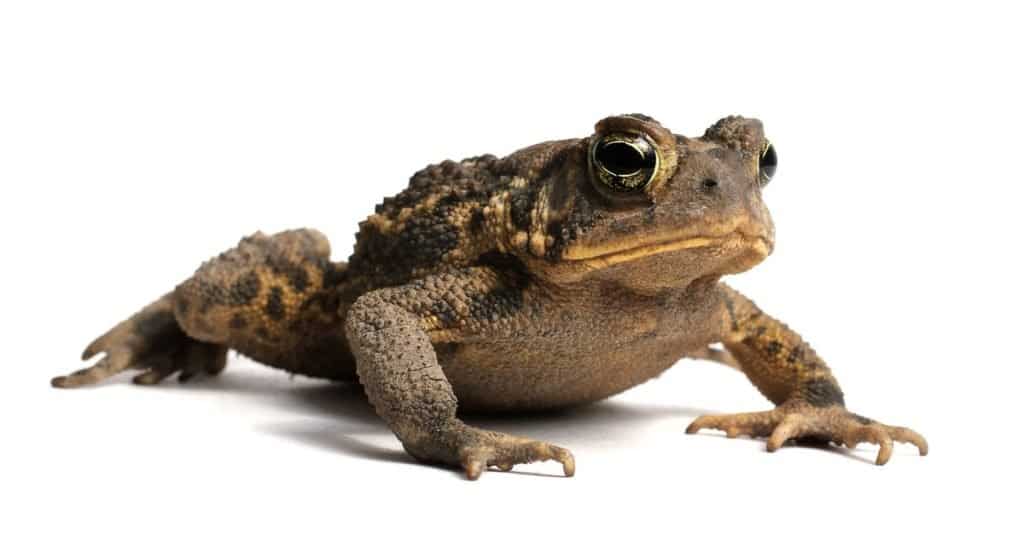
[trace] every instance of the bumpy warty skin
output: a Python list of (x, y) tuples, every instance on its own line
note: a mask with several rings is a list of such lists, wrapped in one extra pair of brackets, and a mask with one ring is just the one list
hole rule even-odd
[[(698, 417), (687, 432), (709, 428), (767, 438), (770, 451), (791, 439), (829, 441), (850, 446), (863, 441), (879, 444), (878, 464), (888, 461), (894, 440), (914, 443), (924, 455), (928, 443), (912, 430), (884, 425), (845, 410), (842, 390), (826, 365), (800, 336), (719, 280), (722, 276), (749, 270), (771, 253), (776, 235), (761, 193), (774, 172), (776, 157), (759, 120), (725, 117), (696, 138), (674, 134), (650, 117), (636, 114), (604, 118), (588, 137), (538, 143), (501, 158), (488, 155), (431, 165), (413, 175), (406, 190), (386, 199), (359, 226), (355, 248), (346, 262), (332, 262), (327, 238), (308, 228), (267, 235), (258, 232), (201, 266), (193, 276), (89, 345), (84, 356), (106, 355), (92, 366), (52, 381), (59, 388), (91, 384), (128, 368), (143, 369), (136, 382), (150, 385), (178, 371), (182, 379), (223, 370), (228, 347), (270, 366), (313, 377), (360, 382), (377, 411), (411, 454), (420, 459), (461, 466), (473, 480), (490, 465), (506, 470), (518, 463), (555, 459), (570, 476), (576, 467), (570, 451), (544, 442), (476, 429), (461, 422), (459, 412), (544, 410), (598, 401), (653, 378), (687, 355), (723, 363), (741, 370), (776, 407), (766, 412)], [(708, 348), (720, 342), (726, 351)]]

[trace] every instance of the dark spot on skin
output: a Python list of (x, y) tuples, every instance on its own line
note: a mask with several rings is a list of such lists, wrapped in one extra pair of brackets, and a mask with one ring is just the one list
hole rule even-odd
[(298, 316), (304, 316), (306, 312), (315, 309), (322, 315), (326, 315), (329, 320), (333, 321), (337, 319), (336, 315), (340, 302), (340, 297), (337, 292), (329, 291), (322, 291), (313, 294), (304, 300), (300, 306)]
[(150, 314), (143, 314), (134, 321), (133, 329), (137, 335), (145, 339), (148, 346), (155, 350), (163, 350), (178, 342), (184, 335), (179, 327), (172, 311), (168, 310), (163, 310)]
[(537, 193), (536, 188), (527, 187), (515, 190), (511, 194), (510, 200), (511, 212), (511, 219), (514, 226), (519, 230), (528, 231), (532, 220), (532, 213)]
[(267, 264), (275, 274), (284, 276), (288, 280), (289, 284), (296, 292), (301, 293), (305, 291), (311, 282), (308, 273), (302, 266), (290, 261), (284, 252), (275, 252), (267, 256)]
[(351, 259), (350, 269), (360, 273), (380, 271), (383, 266), (387, 266), (387, 274), (397, 281), (407, 280), (415, 269), (422, 266), (434, 266), (443, 262), (445, 255), (456, 248), (459, 244), (458, 237), (461, 230), (450, 224), (443, 210), (431, 214), (409, 219), (397, 234), (384, 235), (378, 232), (359, 237), (361, 248)]
[(135, 321), (134, 328), (136, 333), (145, 338), (149, 338), (162, 335), (167, 331), (169, 327), (176, 325), (175, 319), (170, 311), (161, 311), (153, 314), (144, 314)]
[(782, 344), (775, 340), (771, 340), (765, 345), (765, 350), (769, 355), (773, 357), (778, 356), (782, 352), (783, 348)]
[(560, 257), (566, 246), (575, 239), (576, 233), (563, 222), (557, 221), (550, 221), (546, 229), (547, 235), (553, 238), (551, 246), (546, 249), (545, 256), (552, 262), (557, 261)]
[(804, 357), (804, 349), (803, 345), (798, 345), (791, 350), (788, 354), (786, 359), (788, 363), (793, 364), (803, 359)]
[(730, 318), (731, 328), (734, 331), (738, 331), (739, 327), (737, 319), (735, 310), (735, 306), (733, 302), (730, 298), (726, 296), (723, 300), (725, 306), (728, 314)]
[(832, 379), (826, 378), (815, 378), (803, 384), (800, 389), (801, 397), (814, 407), (845, 406), (843, 393)]
[(548, 194), (548, 206), (551, 211), (559, 211), (565, 207), (569, 200), (569, 189), (568, 178), (565, 176), (559, 176), (552, 179), (551, 184)]
[(499, 286), (487, 292), (471, 296), (470, 305), (470, 313), (472, 317), (493, 321), (497, 321), (504, 317), (508, 317), (522, 308), (524, 288), (513, 286)]
[(429, 312), (437, 319), (440, 324), (446, 327), (451, 327), (455, 325), (459, 319), (455, 310), (448, 301), (441, 299), (435, 299), (429, 307)]
[(248, 324), (244, 317), (239, 314), (234, 314), (229, 322), (229, 328), (234, 329), (244, 329)]
[[(546, 178), (556, 176), (564, 176), (563, 170), (570, 154), (570, 151), (561, 151), (551, 157), (545, 165), (538, 170), (537, 176), (541, 178)], [(558, 182), (564, 182), (563, 178), (556, 181), (555, 187), (558, 188)], [(552, 207), (561, 206), (560, 202), (558, 205), (551, 204)], [(554, 190), (549, 195), (555, 195)]]
[(183, 316), (187, 315), (190, 307), (190, 303), (188, 299), (181, 297), (177, 297), (175, 305), (177, 311), (179, 315)]
[(199, 315), (205, 315), (214, 305), (226, 303), (226, 292), (221, 284), (214, 283), (204, 278), (199, 278), (194, 281), (198, 288), (197, 292), (200, 298)]
[(321, 260), (321, 288), (333, 288), (340, 284), (346, 279), (346, 275), (348, 271), (345, 264), (336, 265), (327, 260)]
[(485, 223), (485, 219), (482, 211), (478, 210), (471, 215), (470, 220), (468, 225), (469, 231), (475, 234), (481, 232)]
[(284, 318), (285, 313), (283, 301), (283, 292), (281, 288), (277, 286), (271, 287), (265, 308), (266, 315), (277, 322)]
[(554, 220), (548, 222), (545, 231), (546, 235), (554, 238), (552, 245), (546, 252), (549, 258), (555, 258), (555, 254), (560, 251), (564, 240), (562, 239), (563, 235), (564, 225), (561, 221)]
[(579, 237), (594, 226), (599, 216), (585, 196), (577, 196), (574, 202), (572, 210), (558, 228), (558, 233), (548, 232), (554, 240), (552, 246), (548, 248), (546, 255), (548, 259), (554, 261), (560, 258), (562, 251)]
[(309, 277), (307, 271), (300, 266), (295, 266), (295, 269), (290, 271), (288, 274), (289, 283), (295, 291), (301, 293), (305, 291), (309, 284)]
[[(504, 317), (508, 317), (522, 309), (524, 301), (523, 296), (529, 284), (529, 279), (525, 272), (518, 269), (512, 265), (508, 265), (503, 268), (503, 277), (500, 283), (495, 287), (486, 292), (471, 294), (469, 305), (471, 317), (493, 321), (497, 321)], [(518, 262), (518, 260), (510, 259), (510, 262)]]
[(521, 261), (515, 257), (507, 254), (500, 253), (496, 251), (490, 251), (480, 256), (478, 260), (478, 264), (494, 267), (497, 271), (502, 272), (506, 269), (525, 269)]
[(233, 283), (227, 293), (226, 299), (222, 299), (216, 304), (226, 304), (232, 306), (243, 306), (247, 305), (258, 296), (261, 288), (261, 283), (259, 277), (255, 271), (250, 270), (244, 275)]

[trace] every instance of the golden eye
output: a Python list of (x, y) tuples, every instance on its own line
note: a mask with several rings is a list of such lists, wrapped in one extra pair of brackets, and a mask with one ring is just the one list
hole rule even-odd
[(759, 159), (759, 179), (762, 187), (768, 184), (776, 171), (778, 160), (777, 154), (775, 149), (771, 142), (766, 142)]
[(630, 192), (639, 190), (645, 187), (655, 175), (658, 163), (657, 151), (645, 137), (637, 134), (609, 134), (593, 143), (591, 151), (591, 159), (597, 179), (611, 190), (618, 192)]

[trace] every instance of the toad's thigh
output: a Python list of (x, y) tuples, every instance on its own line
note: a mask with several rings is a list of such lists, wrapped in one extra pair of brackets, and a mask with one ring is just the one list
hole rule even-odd
[(181, 327), (190, 337), (206, 342), (226, 345), (265, 364), (299, 374), (338, 379), (355, 378), (354, 364), (344, 341), (335, 282), (344, 275), (345, 265), (330, 262), (328, 241), (319, 232), (304, 229), (284, 232), (269, 236), (258, 233), (243, 239), (238, 245), (203, 264), (193, 276), (178, 286), (174, 293), (176, 318)]

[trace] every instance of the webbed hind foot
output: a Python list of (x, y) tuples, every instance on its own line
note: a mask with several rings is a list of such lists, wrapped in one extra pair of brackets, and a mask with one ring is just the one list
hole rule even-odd
[(117, 325), (91, 343), (82, 354), (82, 360), (88, 360), (100, 353), (105, 353), (103, 357), (90, 366), (64, 376), (55, 377), (51, 381), (52, 387), (69, 388), (93, 384), (129, 369), (144, 370), (132, 379), (136, 384), (149, 385), (158, 383), (176, 372), (180, 381), (184, 382), (201, 373), (216, 375), (225, 368), (227, 360), (227, 346), (202, 342), (189, 338), (178, 325), (173, 312), (173, 296), (168, 294)]

